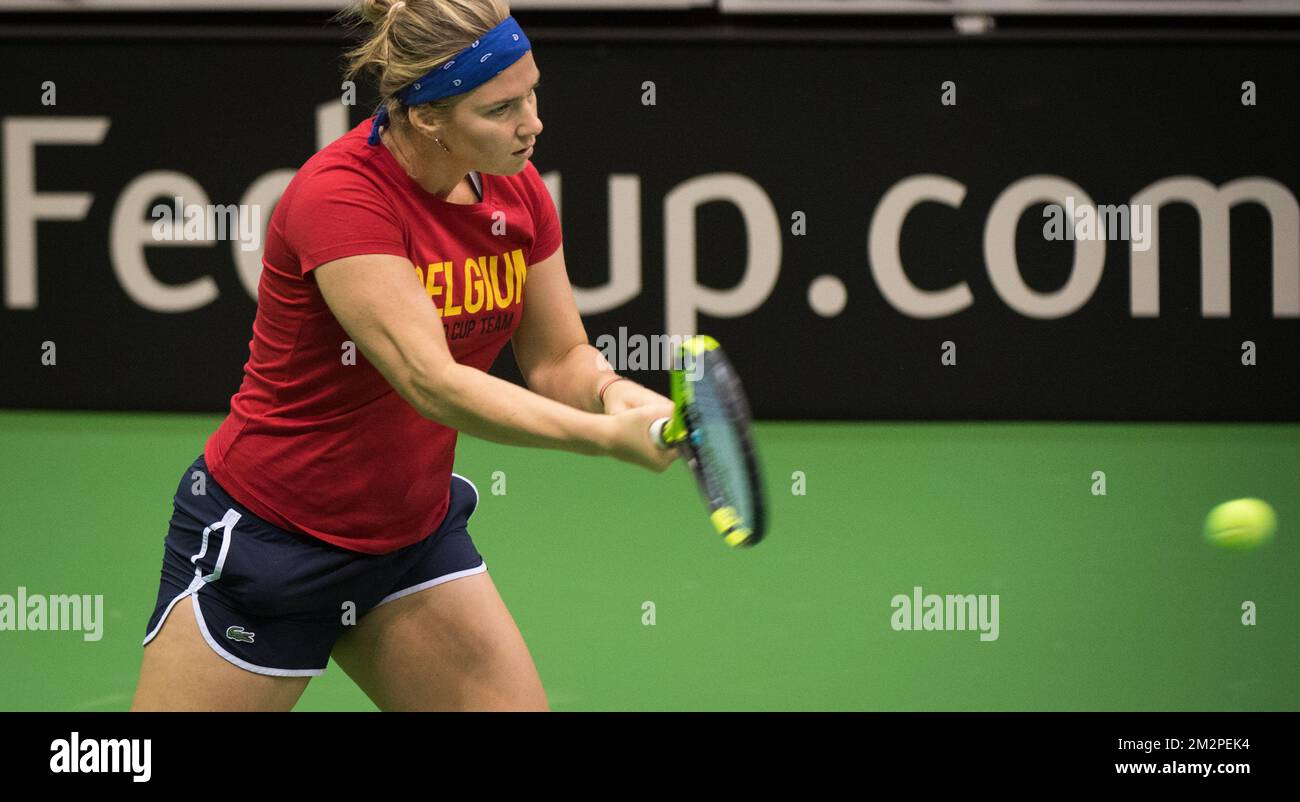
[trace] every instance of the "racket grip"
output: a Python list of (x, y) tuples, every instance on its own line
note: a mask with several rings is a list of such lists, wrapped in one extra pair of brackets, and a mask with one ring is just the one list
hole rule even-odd
[(668, 417), (663, 417), (654, 421), (650, 427), (650, 434), (653, 441), (661, 450), (668, 450), (669, 446), (665, 441), (663, 435), (664, 429), (671, 419)]

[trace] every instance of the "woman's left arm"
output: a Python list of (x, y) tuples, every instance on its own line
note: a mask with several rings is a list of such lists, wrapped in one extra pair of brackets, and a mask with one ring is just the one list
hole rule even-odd
[(617, 375), (602, 353), (590, 344), (574, 300), (561, 245), (552, 256), (528, 268), (523, 316), (512, 340), (516, 359), (527, 386), (536, 393), (585, 411), (616, 413), (624, 409), (652, 404), (666, 405), (665, 415), (671, 413), (672, 401), (628, 379), (613, 382), (605, 391), (603, 406), (598, 394), (600, 387)]

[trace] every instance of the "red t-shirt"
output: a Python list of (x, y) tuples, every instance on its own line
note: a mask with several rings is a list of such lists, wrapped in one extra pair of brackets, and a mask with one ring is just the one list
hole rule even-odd
[(392, 254), (409, 258), (439, 312), (451, 353), (457, 362), (487, 371), (520, 322), (526, 269), (552, 255), (561, 244), (561, 230), (553, 201), (531, 161), (515, 176), (482, 175), (482, 201), (460, 205), (435, 198), (409, 177), (386, 147), (368, 145), (369, 118), (310, 158), (289, 183), (269, 222), (249, 357), (240, 389), (232, 398), (230, 413), (206, 444), (204, 457), (213, 476), (240, 503), (269, 522), (359, 552), (378, 554), (400, 549), (433, 533), (446, 514), (457, 431), (420, 416), (355, 348), (325, 302), (310, 270), (332, 260), (360, 254)]

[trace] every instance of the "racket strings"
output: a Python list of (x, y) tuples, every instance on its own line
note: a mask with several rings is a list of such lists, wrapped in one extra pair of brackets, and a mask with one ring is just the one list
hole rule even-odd
[(698, 435), (693, 444), (702, 472), (707, 477), (706, 490), (718, 506), (733, 507), (744, 524), (752, 526), (754, 509), (750, 493), (749, 476), (745, 448), (735, 429), (735, 411), (729, 407), (719, 384), (707, 370), (695, 383), (693, 416), (696, 424), (694, 428)]

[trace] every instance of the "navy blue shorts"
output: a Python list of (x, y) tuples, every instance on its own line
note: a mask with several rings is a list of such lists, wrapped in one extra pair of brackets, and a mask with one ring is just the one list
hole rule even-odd
[[(215, 482), (201, 456), (184, 473), (174, 499), (174, 510), (165, 540), (160, 588), (143, 644), (152, 641), (175, 604), (189, 595), (203, 639), (222, 657), (247, 671), (276, 676), (314, 676), (324, 673), (337, 638), (375, 607), (429, 587), (488, 570), (467, 532), (467, 523), (478, 504), (478, 490), (469, 480), (453, 473), (448, 511), (440, 526), (423, 540), (388, 554), (372, 555), (345, 549), (310, 536), (278, 528), (248, 511)], [(195, 472), (202, 473), (202, 486), (197, 483)]]

